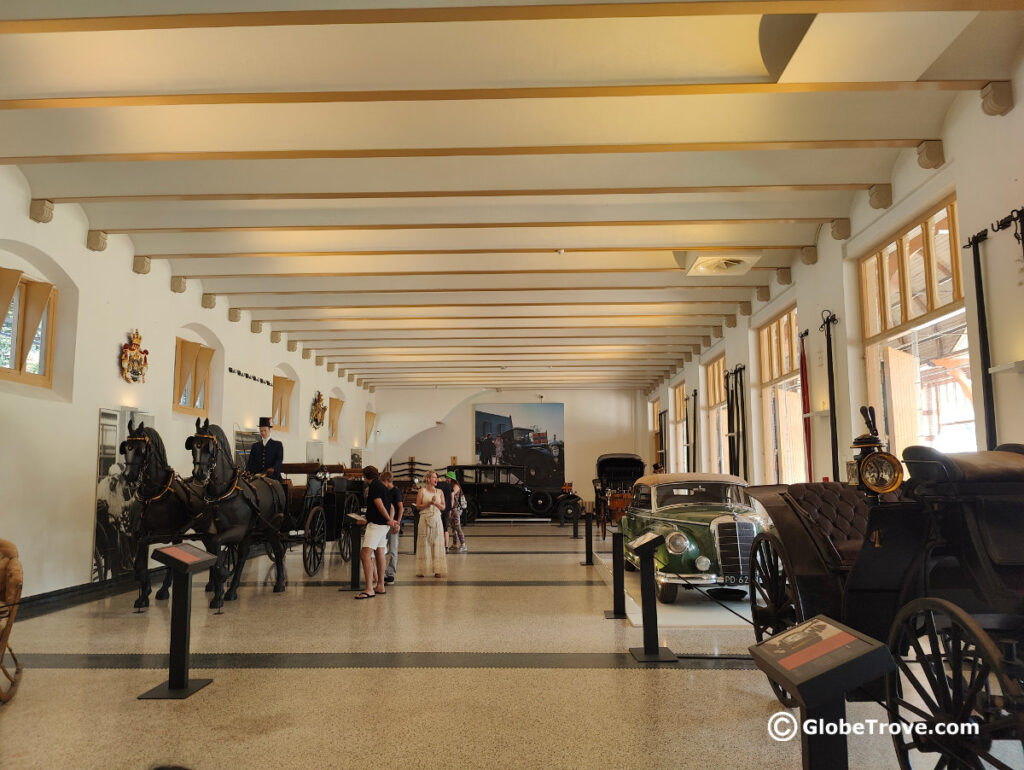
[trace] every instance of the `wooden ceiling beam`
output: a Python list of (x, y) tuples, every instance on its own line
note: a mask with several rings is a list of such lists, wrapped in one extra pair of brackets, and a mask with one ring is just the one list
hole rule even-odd
[[(453, 286), (409, 289), (391, 288), (350, 289), (346, 288), (328, 289), (256, 291), (215, 291), (215, 295), (228, 297), (243, 296), (315, 296), (339, 294), (412, 294), (517, 292), (528, 293), (559, 292), (585, 292), (673, 290), (697, 292), (714, 291), (734, 291), (740, 294), (749, 294), (754, 285), (725, 286), (719, 285), (672, 285), (657, 284), (636, 286), (571, 286), (503, 287), (461, 287)], [(741, 299), (702, 299), (689, 301), (700, 303), (708, 303), (745, 301)]]
[(727, 185), (639, 187), (542, 188), (504, 189), (412, 190), (333, 192), (307, 192), (199, 193), (137, 194), (82, 196), (45, 196), (55, 203), (102, 204), (133, 202), (151, 203), (172, 202), (260, 201), (314, 201), (337, 200), (449, 198), (570, 196), (665, 195), (811, 192), (839, 192), (869, 190), (873, 183), (826, 183), (822, 184)]
[[(487, 270), (375, 271), (357, 272), (342, 271), (334, 272), (298, 273), (294, 272), (209, 274), (188, 272), (173, 272), (172, 278), (203, 279), (208, 280), (250, 278), (264, 278), (276, 280), (284, 278), (384, 278), (407, 277), (464, 276), (542, 275), (547, 276), (605, 274), (686, 273), (684, 269), (674, 264), (655, 267), (588, 268), (566, 268), (554, 267), (549, 269), (504, 267)], [(720, 288), (739, 288), (767, 283), (767, 278), (759, 282), (717, 287)], [(691, 280), (715, 280), (705, 276), (691, 276)], [(695, 284), (693, 288), (716, 288), (709, 285)]]
[(304, 252), (231, 252), (144, 254), (138, 256), (150, 259), (284, 258), (309, 258), (343, 256), (424, 256), (550, 254), (574, 253), (579, 254), (591, 253), (668, 252), (678, 250), (709, 252), (786, 251), (798, 250), (812, 244), (763, 244), (677, 245), (658, 246), (582, 247), (514, 248), (486, 249), (475, 248), (471, 249), (386, 250), (330, 251)]
[(309, 160), (375, 158), (467, 157), (627, 154), (658, 153), (729, 152), (801, 150), (896, 149), (915, 148), (925, 141), (939, 141), (936, 137), (920, 136), (915, 138), (842, 139), (659, 143), (607, 144), (599, 145), (536, 145), (335, 149), (254, 150), (220, 150), (112, 153), (83, 153), (0, 157), (0, 165), (25, 165), (71, 163), (106, 163), (241, 160)]
[(1004, 10), (1020, 10), (1020, 4), (1014, 0), (720, 0), (713, 2), (687, 0), (674, 2), (473, 5), (414, 8), (363, 8), (320, 10), (292, 10), (146, 15), (88, 16), (0, 20), (0, 34), (38, 34), (60, 32), (90, 32), (255, 27), (482, 22), (649, 18), (783, 14), (855, 13)]
[(277, 105), (343, 103), (475, 101), (532, 99), (612, 98), (824, 93), (954, 91), (981, 90), (991, 81), (975, 80), (833, 82), (787, 83), (759, 82), (600, 85), (580, 86), (547, 86), (494, 88), (243, 92), (151, 94), (0, 99), (0, 110), (66, 109), (222, 105)]

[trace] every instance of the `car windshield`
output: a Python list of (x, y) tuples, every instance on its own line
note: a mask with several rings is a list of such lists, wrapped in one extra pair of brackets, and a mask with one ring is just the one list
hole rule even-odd
[(743, 488), (734, 484), (718, 482), (696, 482), (680, 482), (663, 484), (656, 487), (657, 508), (662, 508), (675, 505), (694, 504), (731, 504), (750, 505), (749, 499)]

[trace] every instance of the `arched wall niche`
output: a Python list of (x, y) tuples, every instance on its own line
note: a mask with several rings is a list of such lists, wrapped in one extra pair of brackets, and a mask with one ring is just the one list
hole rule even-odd
[(23, 270), (26, 274), (53, 284), (58, 292), (57, 322), (55, 327), (52, 388), (48, 390), (12, 382), (0, 381), (0, 390), (17, 393), (25, 396), (43, 399), (58, 399), (71, 402), (73, 396), (78, 324), (79, 291), (77, 285), (58, 263), (48, 254), (29, 244), (16, 240), (0, 238), (0, 266)]
[(303, 402), (301, 397), (302, 383), (297, 371), (289, 364), (284, 362), (279, 362), (274, 368), (274, 375), (289, 378), (295, 382), (289, 401), (290, 423), (287, 435), (297, 438), (304, 436), (303, 428), (307, 425), (307, 415), (305, 415), (301, 406)]
[[(215, 352), (211, 361), (209, 382), (207, 390), (207, 400), (210, 423), (222, 424), (224, 412), (224, 386), (225, 360), (224, 345), (218, 336), (207, 326), (197, 322), (182, 324), (177, 333), (181, 338), (200, 343), (208, 347), (213, 348)], [(172, 413), (177, 418), (186, 418), (192, 422), (192, 418), (176, 413)]]

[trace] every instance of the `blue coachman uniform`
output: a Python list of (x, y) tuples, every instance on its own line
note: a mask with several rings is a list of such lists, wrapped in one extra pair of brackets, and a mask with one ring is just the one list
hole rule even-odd
[(269, 478), (281, 481), (280, 468), (283, 462), (283, 444), (272, 438), (268, 438), (265, 447), (262, 441), (257, 441), (251, 446), (246, 468), (252, 474), (266, 473), (268, 468), (272, 468), (273, 472), (267, 474)]

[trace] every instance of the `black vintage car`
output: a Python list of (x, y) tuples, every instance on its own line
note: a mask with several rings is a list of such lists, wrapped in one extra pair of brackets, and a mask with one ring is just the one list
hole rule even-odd
[(483, 513), (505, 513), (532, 514), (536, 516), (551, 516), (563, 494), (561, 488), (552, 489), (524, 484), (525, 471), (524, 467), (512, 465), (449, 465), (447, 470), (454, 471), (467, 499), (466, 522), (471, 523)]
[(523, 472), (523, 481), (536, 486), (557, 489), (564, 483), (564, 442), (558, 441), (548, 442), (546, 433), (538, 433), (528, 428), (514, 427), (501, 434), (502, 444), (502, 462), (511, 466), (519, 466)]

